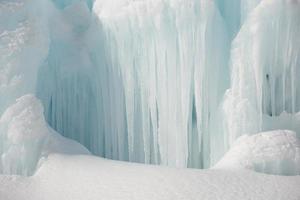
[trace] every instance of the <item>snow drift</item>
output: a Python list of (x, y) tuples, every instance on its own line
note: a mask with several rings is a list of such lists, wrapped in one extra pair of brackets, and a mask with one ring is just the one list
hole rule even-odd
[(231, 171), (219, 169), (210, 170), (188, 169), (181, 169), (159, 166), (144, 165), (126, 162), (114, 161), (92, 156), (80, 156), (50, 155), (34, 176), (31, 177), (7, 176), (0, 175), (0, 195), (1, 199), (10, 200), (51, 200), (55, 199), (66, 200), (88, 200), (103, 199), (108, 200), (112, 199), (117, 200), (164, 200), (168, 199), (177, 200), (200, 200), (198, 199), (213, 200), (219, 199), (226, 200), (240, 200), (245, 198), (259, 200), (299, 200), (300, 196), (300, 180), (299, 176), (279, 176), (269, 175), (242, 170)]
[(234, 169), (247, 169), (265, 173), (287, 175), (300, 175), (300, 139), (298, 139), (296, 133), (291, 131), (275, 131), (265, 132), (257, 134), (251, 136), (247, 135), (242, 136), (238, 138), (229, 151), (225, 155), (213, 168)]

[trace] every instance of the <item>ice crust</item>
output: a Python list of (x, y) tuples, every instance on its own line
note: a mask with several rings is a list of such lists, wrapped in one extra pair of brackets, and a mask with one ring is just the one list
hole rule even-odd
[[(43, 154), (45, 137), (52, 134), (57, 138), (52, 140), (55, 147), (59, 147), (59, 136), (48, 127), (47, 123), (60, 134), (80, 142), (94, 154), (108, 158), (136, 162), (182, 167), (208, 168), (218, 161), (238, 137), (246, 134), (251, 135), (264, 131), (280, 129), (294, 130), (298, 135), (300, 131), (300, 91), (299, 87), (300, 45), (298, 34), (300, 30), (300, 2), (293, 0), (217, 0), (213, 1), (203, 0), (105, 0), (1, 0), (0, 5), (0, 117), (3, 113), (0, 132), (1, 138), (2, 173), (31, 175)], [(261, 167), (263, 172), (276, 173), (288, 173), (287, 169), (279, 170)], [(65, 152), (72, 153), (72, 147)]]

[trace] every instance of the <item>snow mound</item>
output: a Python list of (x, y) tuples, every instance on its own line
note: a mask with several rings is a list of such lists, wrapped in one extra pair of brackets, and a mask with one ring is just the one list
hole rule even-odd
[(75, 142), (65, 139), (48, 127), (43, 114), (43, 107), (40, 101), (33, 95), (26, 95), (16, 100), (16, 103), (11, 106), (5, 111), (0, 120), (0, 156), (1, 154), (0, 172), (6, 174), (11, 174), (32, 175), (34, 172), (39, 161), (51, 153), (84, 154), (89, 152), (83, 147)]
[(243, 168), (271, 174), (290, 175), (300, 175), (300, 141), (295, 132), (286, 130), (277, 130), (273, 131), (265, 132), (250, 136), (246, 135), (239, 137), (227, 154), (218, 162), (214, 168), (227, 168), (232, 169)]

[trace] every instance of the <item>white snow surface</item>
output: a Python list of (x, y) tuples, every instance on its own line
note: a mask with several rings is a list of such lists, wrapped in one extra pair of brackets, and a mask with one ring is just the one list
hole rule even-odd
[(154, 166), (107, 160), (98, 157), (79, 155), (75, 156), (61, 155), (55, 155), (50, 155), (35, 175), (31, 177), (7, 176), (0, 176), (0, 199), (11, 200), (52, 200), (56, 199), (63, 200), (92, 200), (99, 199), (145, 200), (151, 199), (160, 200), (182, 200), (186, 199), (191, 200), (195, 199), (210, 200), (240, 200), (244, 199), (259, 200), (299, 200), (300, 196), (300, 176), (280, 176), (261, 174), (255, 172), (244, 170), (229, 171), (220, 169), (208, 170), (178, 169), (159, 166)]

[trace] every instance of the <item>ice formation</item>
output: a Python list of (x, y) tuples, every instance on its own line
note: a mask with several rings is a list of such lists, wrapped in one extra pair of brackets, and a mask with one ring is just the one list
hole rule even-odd
[[(96, 13), (103, 24), (107, 46), (113, 59), (112, 68), (119, 71), (124, 88), (124, 95), (128, 136), (129, 160), (151, 163), (161, 163), (167, 165), (184, 167), (188, 165), (201, 167), (209, 165), (209, 148), (211, 141), (221, 141), (218, 137), (209, 133), (215, 129), (211, 122), (217, 119), (217, 109), (226, 87), (227, 69), (226, 64), (228, 57), (226, 53), (229, 47), (228, 38), (223, 20), (213, 1), (160, 2), (152, 1), (137, 2), (126, 5), (118, 15), (111, 15), (102, 1), (96, 1), (95, 6)], [(119, 102), (113, 102), (114, 106)], [(209, 91), (208, 88), (215, 88)]]
[(300, 42), (298, 34), (300, 30), (300, 6), (298, 1), (286, 1), (274, 0), (272, 1), (263, 1), (252, 13), (233, 42), (231, 56), (231, 89), (226, 93), (224, 106), (225, 114), (225, 120), (227, 124), (227, 133), (230, 145), (239, 136), (246, 133), (251, 134), (266, 130), (279, 129), (290, 129), (299, 133), (300, 91), (299, 83), (300, 69)]
[(296, 133), (291, 131), (277, 130), (275, 131), (265, 132), (249, 136), (250, 135), (244, 135), (237, 139), (231, 148), (219, 162), (213, 168), (232, 169), (248, 169), (266, 173), (286, 175), (300, 175), (300, 139), (298, 139)]
[(48, 55), (48, 45), (49, 41), (48, 37), (47, 14), (47, 6), (44, 1), (10, 0), (5, 0), (0, 2), (0, 116), (8, 106), (15, 101), (16, 98), (28, 93), (34, 93), (35, 91), (37, 72), (43, 59)]
[[(49, 125), (62, 135), (80, 142), (94, 154), (114, 159), (173, 166), (206, 168), (217, 162), (220, 158), (239, 136), (277, 129), (288, 129), (300, 133), (300, 91), (299, 87), (300, 41), (297, 35), (300, 30), (300, 4), (298, 0), (168, 0), (60, 0), (1, 0), (0, 5), (0, 115), (20, 97), (32, 93), (41, 100), (44, 108), (44, 115)], [(40, 151), (32, 150), (31, 160), (24, 163), (37, 163)], [(0, 134), (5, 137), (10, 134), (7, 128), (1, 128)], [(32, 166), (27, 166), (23, 169), (27, 175), (32, 172)], [(0, 125), (6, 127), (14, 121), (10, 118)], [(18, 134), (27, 134), (26, 125)], [(40, 114), (42, 109), (38, 103), (31, 109), (38, 108)], [(19, 169), (8, 169), (6, 173), (14, 172)], [(6, 150), (1, 149), (1, 153), (4, 158)], [(14, 159), (14, 155), (5, 159)]]
[(0, 120), (0, 151), (1, 157), (0, 172), (4, 174), (14, 174), (31, 175), (35, 172), (38, 162), (42, 162), (45, 157), (50, 153), (79, 154), (87, 154), (88, 152), (85, 148), (75, 142), (71, 141), (60, 136), (48, 126), (44, 117), (43, 108), (41, 102), (32, 95), (25, 95), (15, 101), (17, 102), (12, 105), (5, 111)]

